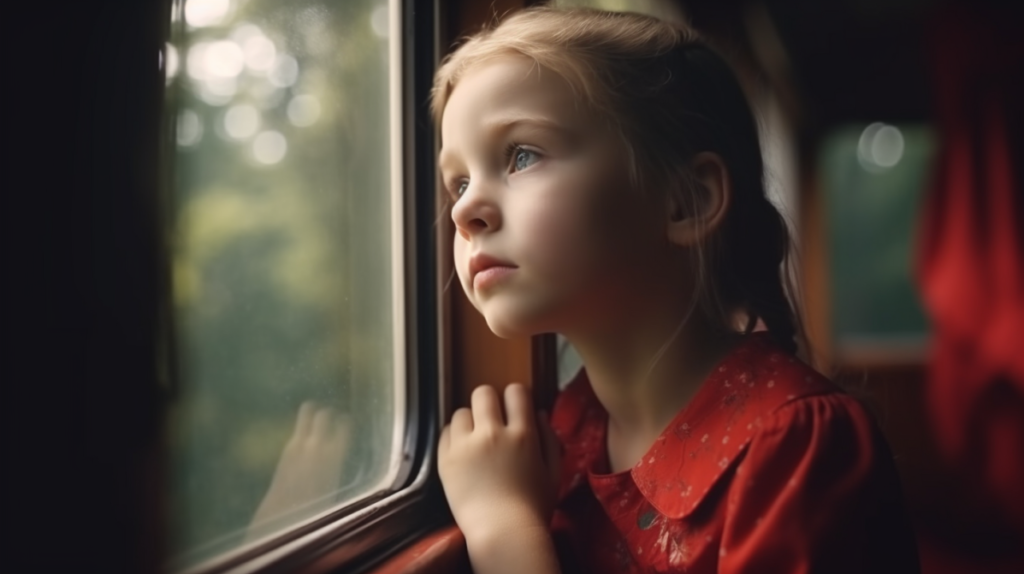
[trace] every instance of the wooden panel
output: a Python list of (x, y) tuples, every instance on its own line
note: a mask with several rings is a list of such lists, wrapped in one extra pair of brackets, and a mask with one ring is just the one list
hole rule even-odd
[(813, 158), (808, 153), (804, 153), (800, 164), (806, 167), (801, 172), (801, 236), (797, 238), (800, 248), (801, 288), (804, 298), (804, 318), (807, 337), (810, 346), (809, 361), (820, 372), (827, 374), (831, 371), (833, 353), (830, 332), (831, 328), (829, 314), (828, 250), (826, 228), (821, 193), (819, 192)]
[(453, 384), (458, 391), (453, 395), (460, 405), (466, 405), (470, 394), (475, 387), (482, 384), (489, 384), (501, 388), (512, 382), (532, 383), (532, 343), (530, 338), (502, 339), (492, 333), (481, 314), (473, 307), (457, 284), (450, 287), (450, 295), (454, 300), (451, 306), (451, 344)]

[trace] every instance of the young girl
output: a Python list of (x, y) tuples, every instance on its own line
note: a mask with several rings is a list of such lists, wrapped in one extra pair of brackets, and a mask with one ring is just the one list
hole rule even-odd
[(565, 336), (582, 356), (586, 369), (560, 394), (550, 421), (560, 445), (548, 438), (547, 421), (535, 419), (527, 389), (513, 383), (501, 398), (491, 386), (477, 388), (468, 407), (457, 411), (439, 441), (439, 469), (448, 502), (466, 541), (475, 574), (506, 572), (916, 572), (915, 544), (902, 515), (898, 481), (889, 451), (864, 408), (794, 356), (799, 329), (781, 279), (789, 242), (781, 216), (764, 195), (762, 160), (755, 123), (740, 87), (726, 63), (692, 32), (637, 14), (539, 8), (518, 13), (467, 41), (438, 69), (432, 106), (443, 137), (439, 165), (453, 205), (455, 266), (465, 293), (495, 333), (506, 338), (554, 331)]

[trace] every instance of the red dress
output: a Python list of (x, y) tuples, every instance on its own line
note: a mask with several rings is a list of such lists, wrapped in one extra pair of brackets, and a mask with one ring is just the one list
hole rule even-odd
[(558, 397), (551, 422), (564, 447), (559, 504), (552, 525), (564, 571), (593, 573), (676, 572), (703, 573), (918, 572), (915, 540), (905, 518), (898, 478), (889, 450), (870, 416), (857, 401), (841, 392), (826, 379), (773, 344), (764, 333), (749, 336), (719, 364), (689, 404), (673, 420), (640, 461), (631, 470), (609, 474), (606, 440), (607, 415), (583, 373)]

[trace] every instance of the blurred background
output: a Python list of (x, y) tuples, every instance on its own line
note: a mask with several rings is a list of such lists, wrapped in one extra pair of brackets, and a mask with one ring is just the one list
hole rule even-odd
[[(393, 109), (394, 3), (383, 0), (101, 0), (56, 7), (19, 4), (4, 22), (7, 125), (2, 216), (4, 239), (2, 403), (4, 454), (3, 523), (19, 537), (5, 540), (4, 571), (63, 572), (99, 565), (107, 572), (148, 572), (193, 567), (261, 537), (368, 497), (395, 483), (405, 435), (403, 349), (399, 226)], [(735, 66), (761, 124), (768, 189), (798, 238), (796, 274), (810, 341), (809, 360), (871, 405), (894, 449), (926, 574), (1024, 572), (1024, 243), (1024, 42), (1017, 29), (1024, 20), (1024, 3), (989, 0), (557, 0), (557, 4), (637, 11), (693, 23)], [(436, 3), (436, 37), (442, 45), (503, 13), (536, 3), (525, 0), (449, 0)], [(290, 464), (321, 482), (298, 482), (284, 471), (298, 437), (335, 455), (322, 465)], [(561, 374), (576, 369), (570, 349), (558, 355)]]
[(813, 363), (871, 405), (894, 449), (926, 574), (1024, 571), (1024, 308), (1024, 43), (1012, 29), (1024, 16), (1021, 3), (911, 0), (759, 1), (689, 2), (591, 2), (687, 19), (732, 60), (761, 119), (768, 185), (798, 236), (798, 271)]
[(926, 574), (1024, 571), (1024, 397), (1024, 83), (1024, 43), (1013, 28), (1024, 19), (1022, 3), (925, 0), (808, 0), (629, 2), (563, 0), (559, 3), (649, 12), (663, 18), (684, 18), (705, 34), (734, 65), (760, 118), (769, 189), (798, 237), (798, 270), (812, 362), (871, 405), (895, 451)]

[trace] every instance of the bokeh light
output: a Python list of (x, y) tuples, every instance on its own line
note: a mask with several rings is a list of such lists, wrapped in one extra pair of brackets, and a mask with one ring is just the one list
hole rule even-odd
[(205, 80), (206, 74), (205, 53), (209, 42), (198, 42), (189, 49), (186, 60), (186, 67), (188, 75), (195, 80)]
[(261, 122), (260, 112), (253, 105), (243, 104), (233, 106), (227, 110), (224, 116), (224, 128), (226, 133), (232, 138), (239, 140), (248, 138), (255, 134), (259, 127)]
[(232, 30), (229, 36), (231, 40), (244, 47), (245, 42), (250, 38), (263, 35), (262, 29), (258, 26), (249, 22), (239, 22)]
[(179, 113), (177, 120), (176, 138), (177, 144), (181, 147), (192, 147), (201, 141), (203, 133), (203, 127), (199, 117), (193, 110), (185, 109)]
[(866, 170), (873, 173), (878, 173), (889, 169), (898, 164), (903, 155), (905, 143), (902, 133), (897, 127), (879, 122), (875, 122), (867, 126), (863, 131), (858, 141), (857, 154), (860, 165)]
[(204, 82), (199, 94), (208, 104), (216, 106), (225, 105), (236, 95), (238, 87), (236, 79), (232, 77), (225, 78), (215, 77), (209, 77)]
[(170, 84), (177, 75), (180, 65), (178, 53), (177, 49), (171, 43), (166, 43), (164, 52), (166, 55), (165, 59), (166, 63), (165, 74), (165, 80), (167, 84)]
[(380, 38), (384, 39), (388, 38), (389, 32), (389, 13), (387, 5), (382, 5), (373, 10), (371, 17), (371, 26), (374, 33)]
[(274, 131), (265, 131), (256, 136), (253, 142), (253, 157), (260, 163), (267, 165), (271, 165), (279, 163), (284, 157), (287, 151), (287, 142), (284, 136), (280, 132)]
[(230, 0), (187, 0), (184, 9), (185, 20), (191, 26), (196, 28), (216, 25), (221, 23), (227, 16), (231, 8), (231, 4)]
[(899, 129), (894, 126), (886, 125), (879, 129), (874, 136), (871, 146), (871, 155), (875, 162), (879, 166), (888, 168), (896, 165), (902, 157), (904, 149), (904, 139)]
[(320, 116), (321, 110), (319, 101), (315, 96), (306, 94), (294, 97), (289, 103), (287, 109), (287, 114), (289, 119), (292, 124), (298, 127), (306, 127), (315, 123)]
[(244, 55), (246, 65), (250, 70), (258, 72), (266, 72), (272, 67), (276, 58), (276, 48), (272, 41), (262, 35), (255, 35), (243, 41), (242, 48)]
[(276, 107), (281, 104), (285, 95), (285, 91), (267, 81), (249, 83), (246, 92), (253, 102), (262, 110), (269, 110)]
[(210, 43), (204, 53), (203, 63), (205, 67), (206, 76), (213, 76), (221, 78), (233, 78), (239, 76), (245, 64), (243, 51), (235, 42), (227, 40)]
[(274, 60), (273, 65), (268, 76), (269, 81), (275, 86), (283, 88), (293, 86), (298, 78), (299, 69), (297, 61), (292, 57), (286, 54), (280, 54)]

